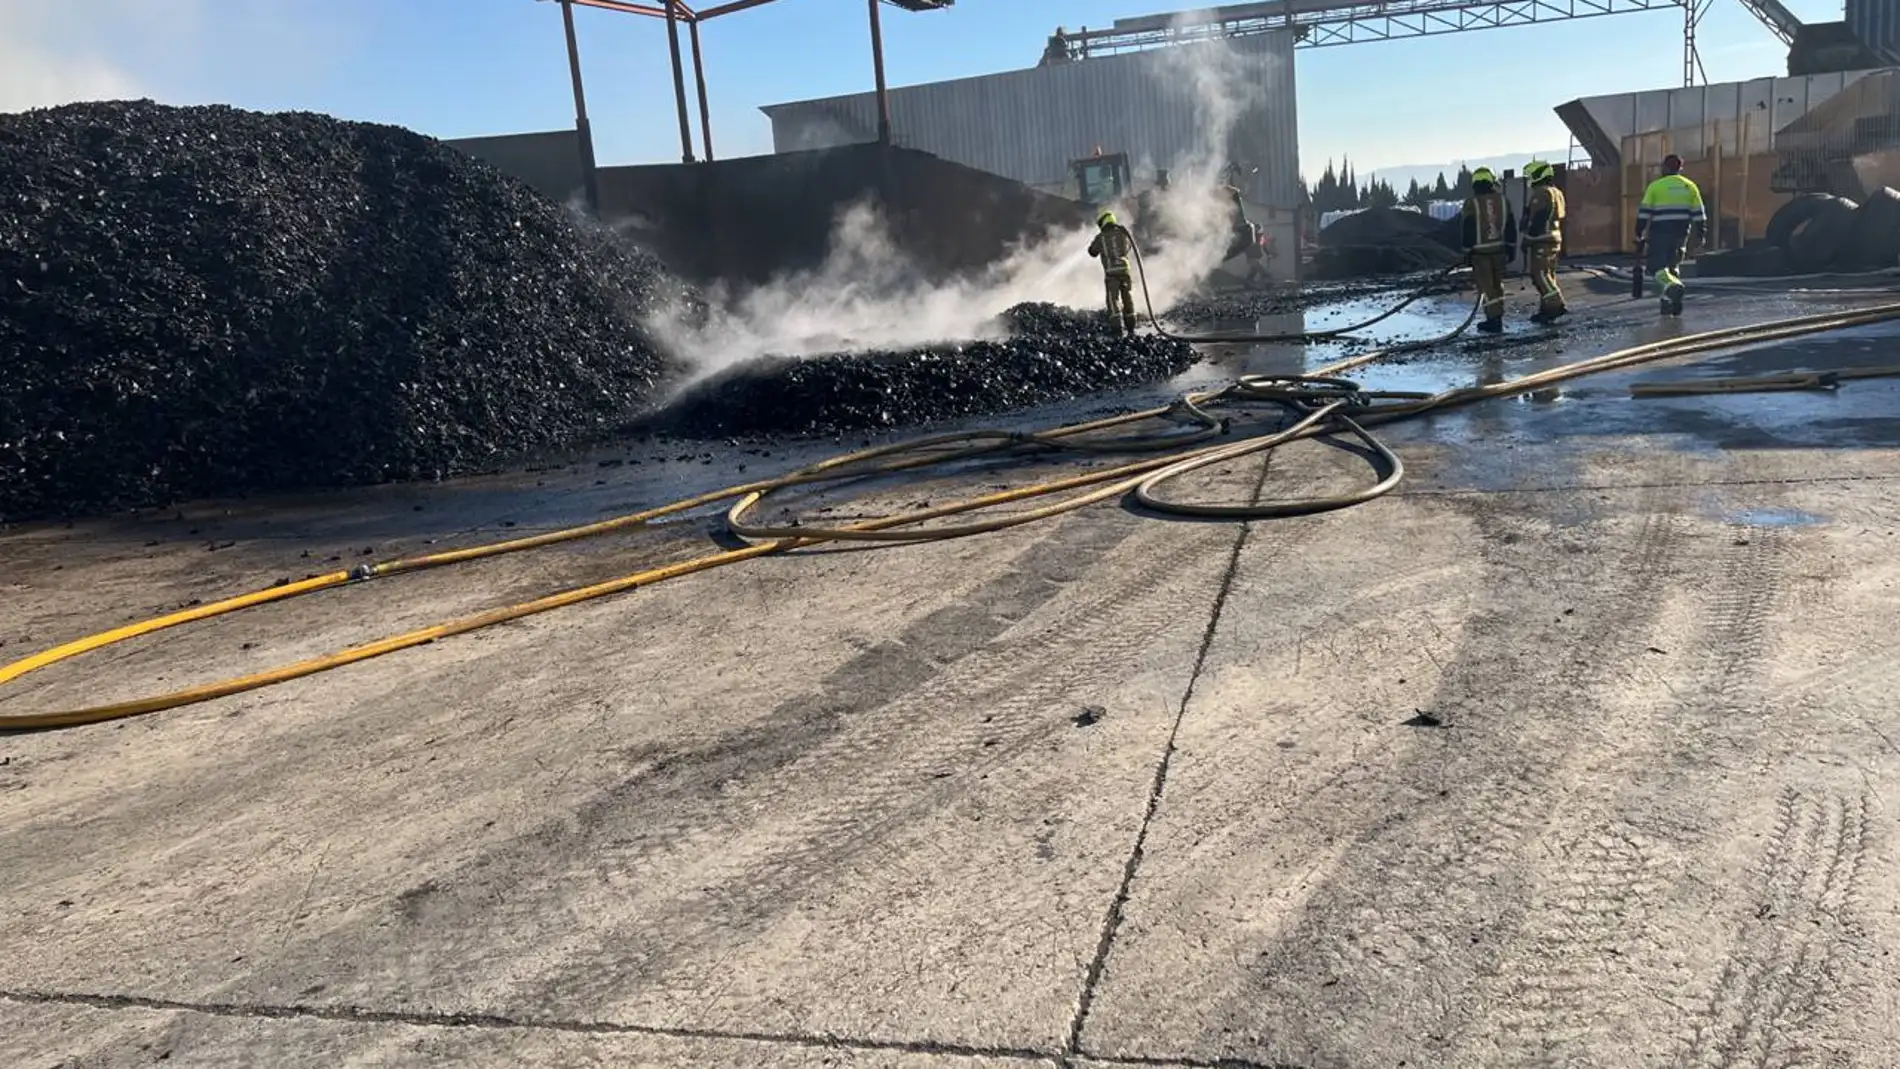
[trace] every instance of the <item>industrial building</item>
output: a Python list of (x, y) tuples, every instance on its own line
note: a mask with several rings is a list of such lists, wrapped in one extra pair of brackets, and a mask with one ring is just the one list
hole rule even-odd
[[(893, 143), (1050, 191), (1086, 199), (1076, 164), (1099, 155), (1126, 156), (1138, 187), (1152, 183), (1156, 171), (1197, 162), (1214, 166), (1237, 162), (1245, 173), (1239, 184), (1256, 220), (1282, 249), (1293, 245), (1300, 194), (1293, 38), (1288, 32), (1270, 32), (1233, 39), (1082, 59), (1059, 58), (1028, 69), (890, 89), (887, 95)], [(772, 105), (762, 108), (771, 121), (776, 153), (836, 148), (876, 140), (879, 118), (877, 93), (864, 93)]]
[[(1298, 202), (1296, 94), (1291, 36), (1278, 33), (1238, 39), (1221, 46), (1207, 43), (1043, 65), (1027, 69), (890, 89), (888, 96), (894, 141), (1053, 192), (1073, 188), (1072, 163), (1099, 151), (1124, 153), (1153, 170), (1213, 152), (1261, 169), (1244, 187), (1251, 200), (1289, 206)], [(774, 150), (781, 153), (861, 143), (875, 139), (878, 114), (874, 92), (763, 106), (772, 123)], [(1227, 145), (1208, 145), (1206, 132), (1217, 120), (1214, 109), (1235, 108)], [(1219, 83), (1220, 101), (1206, 100), (1194, 83), (1197, 71)]]
[[(665, 218), (739, 232), (768, 188), (784, 193), (785, 175), (825, 173), (828, 194), (810, 198), (809, 213), (824, 217), (840, 198), (875, 196), (900, 220), (949, 187), (986, 190), (952, 212), (955, 230), (987, 228), (985, 240), (948, 256), (946, 263), (966, 264), (1020, 227), (1143, 188), (1187, 160), (1239, 164), (1248, 212), (1277, 249), (1299, 247), (1299, 156), (1294, 57), (1297, 50), (1648, 12), (1682, 16), (1682, 86), (1578, 98), (1555, 107), (1573, 138), (1564, 178), (1573, 206), (1567, 246), (1578, 253), (1625, 249), (1636, 199), (1664, 154), (1677, 153), (1713, 203), (1718, 249), (1761, 237), (1773, 212), (1798, 192), (1827, 192), (1858, 198), (1900, 165), (1900, 138), (1884, 88), (1851, 107), (1831, 103), (1900, 64), (1900, 0), (1846, 0), (1839, 21), (1803, 23), (1779, 0), (1738, 0), (1787, 50), (1787, 75), (1708, 85), (1696, 33), (1710, 0), (1409, 0), (1375, 6), (1332, 0), (1281, 0), (1114, 19), (1105, 26), (1054, 29), (1033, 68), (892, 88), (885, 81), (877, 0), (869, 2), (874, 90), (763, 106), (773, 128), (774, 154), (764, 160), (714, 162), (698, 26), (771, 0), (738, 0), (713, 7), (627, 5), (617, 0), (564, 0), (578, 119), (573, 134), (477, 139), (464, 147), (564, 198), (585, 195), (610, 217), (666, 204)], [(603, 7), (667, 21), (683, 165), (614, 169), (596, 176), (571, 19), (573, 6)], [(807, 257), (773, 259), (743, 240), (680, 239), (728, 272), (741, 262), (762, 270), (796, 267)], [(941, 161), (932, 178), (893, 184), (893, 171), (857, 149), (897, 150)], [(700, 98), (700, 144), (690, 136), (689, 80)], [(950, 1), (884, 2), (907, 11), (948, 9)], [(917, 238), (928, 250), (947, 250), (955, 241), (936, 231)], [(1271, 268), (1282, 278), (1295, 274), (1297, 257), (1277, 257)], [(1022, 191), (1008, 195), (985, 184), (994, 177)]]

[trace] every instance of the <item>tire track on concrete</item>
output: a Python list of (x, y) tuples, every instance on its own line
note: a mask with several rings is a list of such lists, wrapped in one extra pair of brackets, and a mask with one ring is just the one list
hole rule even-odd
[[(1743, 552), (1725, 554), (1702, 649), (1712, 657), (1708, 683), (1723, 715), (1748, 711), (1754, 704), (1745, 698), (1761, 699), (1760, 670), (1772, 644), (1767, 621), (1782, 592), (1789, 560), (1794, 552), (1789, 533), (1779, 528), (1739, 527), (1732, 545)], [(1738, 697), (1736, 688), (1745, 688)]]
[[(1398, 766), (1333, 793), (1362, 792), (1362, 799), (1319, 799), (1314, 803), (1357, 808), (1366, 822), (1338, 868), (1307, 900), (1306, 912), (1260, 956), (1245, 990), (1219, 1017), (1267, 1030), (1272, 1054), (1298, 1061), (1437, 1056), (1460, 1031), (1483, 1024), (1447, 994), (1497, 970), (1497, 960), (1529, 904), (1525, 855), (1575, 788), (1562, 777), (1589, 729), (1571, 711), (1594, 707), (1644, 645), (1681, 545), (1681, 528), (1663, 492), (1639, 496), (1635, 538), (1618, 537), (1613, 524), (1549, 531), (1532, 521), (1515, 525), (1499, 517), (1493, 500), (1470, 501), (1492, 593), (1487, 608), (1474, 612), (1455, 658), (1446, 665), (1432, 709), (1453, 724), (1443, 746), (1420, 746)], [(1583, 875), (1585, 882), (1615, 885), (1620, 861), (1606, 853), (1603, 873)], [(1596, 749), (1632, 744), (1612, 728), (1590, 740)], [(1277, 1018), (1257, 1021), (1261, 1003), (1283, 1001)], [(1228, 1055), (1235, 1041), (1209, 1036)], [(1527, 547), (1522, 525), (1541, 538)], [(1551, 623), (1559, 603), (1572, 603)]]
[[(1632, 944), (1633, 934), (1647, 930), (1658, 914), (1654, 897), (1670, 888), (1672, 862), (1700, 846), (1703, 806), (1693, 789), (1670, 790), (1660, 809), (1650, 790), (1626, 787), (1605, 800), (1583, 795), (1566, 821), (1578, 831), (1559, 835), (1558, 864), (1545, 868), (1522, 927), (1529, 936), (1517, 952), (1503, 957), (1495, 985), (1494, 1047), (1511, 1064), (1568, 1065), (1576, 1058), (1607, 1057), (1619, 1024), (1612, 1009), (1647, 992), (1666, 990), (1676, 982)], [(1705, 580), (1690, 580), (1689, 591), (1708, 591), (1696, 636), (1697, 663), (1687, 690), (1636, 714), (1619, 753), (1606, 755), (1640, 779), (1644, 772), (1634, 759), (1650, 751), (1666, 765), (1697, 765), (1711, 724), (1740, 723), (1757, 708), (1739, 696), (1755, 692), (1772, 643), (1768, 625), (1778, 600), (1786, 553), (1775, 532), (1742, 532), (1733, 539), (1738, 552), (1721, 553)], [(1705, 709), (1705, 696), (1718, 704)]]
[[(230, 987), (270, 999), (301, 990), (314, 974), (327, 976), (337, 960), (374, 960), (393, 933), (398, 941), (425, 937), (433, 951), (474, 968), (510, 956), (509, 939), (527, 940), (539, 929), (590, 920), (563, 916), (571, 907), (544, 899), (549, 888), (577, 873), (560, 867), (596, 853), (613, 855), (628, 866), (615, 876), (647, 867), (642, 858), (675, 852), (692, 835), (748, 820), (741, 792), (774, 776), (878, 706), (900, 696), (967, 656), (1061, 593), (1097, 554), (1110, 553), (1133, 533), (1134, 526), (1097, 524), (1078, 530), (1064, 517), (1011, 556), (998, 555), (999, 573), (960, 602), (932, 612), (836, 667), (816, 687), (701, 743), (680, 745), (665, 737), (616, 752), (629, 772), (574, 809), (539, 815), (523, 832), (385, 892), (376, 872), (365, 891), (388, 896), (356, 904), (327, 931), (298, 932), (271, 967), (235, 981)], [(599, 695), (599, 679), (584, 674), (536, 680), (548, 708), (582, 707)], [(430, 962), (417, 960), (395, 967), (404, 982), (425, 986), (438, 979)], [(426, 702), (429, 679), (391, 689), (388, 703)], [(493, 930), (492, 937), (457, 927), (471, 915)], [(617, 643), (608, 621), (594, 625), (601, 644)]]
[[(1225, 532), (1209, 528), (1170, 530), (1161, 552), (1142, 566), (1097, 579), (1096, 562), (1140, 525), (1097, 520), (1048, 538), (1038, 568), (1091, 582), (1056, 584), (979, 643), (925, 657), (934, 671), (908, 658), (909, 674), (892, 694), (832, 700), (817, 721), (792, 720), (782, 737), (732, 739), (718, 768), (707, 769), (687, 756), (668, 773), (671, 789), (655, 792), (631, 783), (577, 823), (557, 817), (532, 838), (414, 890), (435, 905), (401, 911), (415, 918), (400, 938), (432, 949), (394, 967), (426, 992), (446, 973), (485, 973), (504, 980), (502, 1003), (524, 996), (541, 1005), (590, 1004), (651, 988), (656, 997), (690, 1000), (715, 994), (702, 974), (808, 898), (807, 889), (861, 863), (897, 836), (979, 787), (981, 775), (1072, 726), (1062, 698), (1098, 679), (1114, 679), (1161, 631), (1192, 624), (1205, 602), (1202, 584), (1181, 579), (1205, 555), (1211, 577), (1218, 562), (1202, 541), (1224, 541)], [(340, 957), (381, 958), (375, 921), (343, 940), (319, 939), (296, 954), (311, 966), (272, 970), (287, 980)], [(484, 933), (454, 931), (471, 915), (480, 915)], [(963, 720), (944, 720), (945, 709), (980, 709)], [(604, 894), (622, 896), (605, 915), (595, 910)], [(579, 862), (549, 870), (549, 859)], [(959, 774), (932, 780), (939, 767)]]
[[(1544, 868), (1522, 924), (1528, 944), (1499, 961), (1493, 1043), (1514, 1064), (1563, 1064), (1578, 1053), (1576, 1045), (1592, 1048), (1605, 1027), (1604, 1000), (1613, 998), (1605, 963), (1621, 963), (1632, 932), (1641, 931), (1654, 912), (1649, 896), (1668, 884), (1658, 865), (1659, 852), (1689, 849), (1694, 833), (1681, 819), (1634, 821), (1630, 815), (1641, 810), (1620, 792), (1612, 800), (1579, 797), (1580, 808), (1565, 815), (1573, 831), (1559, 831), (1558, 864)], [(1758, 548), (1744, 554), (1724, 554), (1716, 563), (1714, 575), (1692, 587), (1713, 591), (1698, 649), (1706, 655), (1698, 675), (1706, 681), (1688, 691), (1692, 702), (1709, 687), (1740, 687), (1767, 648), (1766, 622), (1778, 585), (1775, 573), (1763, 569), (1774, 560)], [(1679, 700), (1636, 720), (1615, 756), (1625, 765), (1640, 751), (1651, 748), (1669, 760), (1684, 743)], [(1638, 957), (1627, 964), (1636, 972), (1648, 968)], [(1761, 545), (1743, 538), (1737, 545)]]
[(1605, 994), (1603, 972), (1618, 961), (1633, 932), (1643, 931), (1649, 915), (1648, 897), (1665, 885), (1653, 865), (1653, 844), (1624, 824), (1596, 823), (1571, 836), (1556, 852), (1554, 877), (1537, 891), (1492, 989), (1496, 1014), (1487, 1022), (1494, 1034), (1474, 1039), (1474, 1044), (1496, 1052), (1497, 1064), (1563, 1066), (1577, 1064), (1578, 1048), (1587, 1048), (1599, 1027)]
[(1694, 1023), (1677, 1066), (1713, 1069), (1764, 1069), (1799, 1064), (1804, 1056), (1799, 1036), (1819, 1018), (1827, 988), (1835, 981), (1847, 914), (1853, 903), (1867, 854), (1869, 797), (1788, 789), (1778, 798), (1775, 828), (1755, 877), (1757, 905), (1753, 918), (1743, 924), (1699, 1022)]
[[(1418, 736), (1390, 731), (1384, 717), (1363, 710), (1399, 706), (1432, 685), (1433, 655), (1412, 645), (1419, 633), (1455, 634), (1457, 609), (1468, 593), (1468, 565), (1456, 547), (1435, 537), (1369, 571), (1351, 533), (1365, 518), (1336, 513), (1300, 521), (1313, 532), (1300, 551), (1262, 560), (1258, 543), (1250, 539), (1213, 647), (1207, 673), (1193, 689), (1193, 718), (1183, 732), (1178, 771), (1167, 782), (1167, 803), (1155, 818), (1154, 865), (1131, 904), (1121, 942), (1132, 947), (1132, 960), (1118, 951), (1089, 1042), (1112, 1049), (1121, 1037), (1119, 1020), (1150, 991), (1163, 991), (1178, 1006), (1215, 1004), (1232, 990), (1234, 974), (1165, 953), (1158, 962), (1145, 945), (1160, 931), (1176, 930), (1215, 961), (1224, 957), (1210, 942), (1228, 939), (1231, 933), (1198, 930), (1219, 922), (1180, 920), (1267, 884), (1283, 895), (1288, 885), (1257, 873), (1225, 873), (1216, 861), (1203, 878), (1183, 872), (1183, 858), (1226, 858), (1268, 852), (1282, 858), (1301, 853), (1286, 840), (1321, 838), (1325, 854), (1332, 839), (1302, 806), (1410, 745)], [(1438, 509), (1410, 507), (1405, 529), (1440, 533), (1451, 525)], [(1296, 889), (1318, 866), (1304, 860), (1291, 866)]]
[[(1754, 915), (1736, 927), (1726, 960), (1699, 1009), (1686, 1022), (1677, 1065), (1705, 1069), (1783, 1066), (1801, 1062), (1801, 1035), (1820, 1021), (1828, 991), (1839, 983), (1839, 966), (1867, 848), (1867, 797), (1799, 784), (1785, 787), (1776, 800), (1773, 828), (1756, 873), (1752, 899), (1734, 903)], [(1738, 527), (1723, 561), (1721, 578), (1709, 612), (1700, 685), (1674, 710), (1670, 779), (1673, 786), (1661, 803), (1678, 821), (1704, 830), (1686, 851), (1704, 850), (1731, 837), (1734, 818), (1723, 819), (1718, 808), (1751, 803), (1752, 798), (1724, 787), (1724, 776), (1739, 768), (1752, 769), (1783, 749), (1771, 736), (1785, 716), (1781, 708), (1792, 687), (1766, 683), (1766, 670), (1777, 647), (1771, 628), (1784, 600), (1789, 570), (1799, 556), (1801, 533), (1780, 528)]]
[[(1102, 921), (1094, 953), (1083, 976), (1063, 1042), (1063, 1056), (1058, 1069), (1078, 1069), (1080, 1058), (1085, 1057), (1084, 1038), (1099, 990), (1122, 927), (1146, 853), (1147, 840), (1165, 798), (1169, 777), (1178, 749), (1182, 724), (1187, 716), (1219, 629), (1248, 542), (1256, 526), (1248, 521), (1238, 527), (1218, 579), (1207, 621), (1195, 650), (1191, 666), (1151, 780), (1146, 805), (1124, 863), (1121, 878)], [(1271, 454), (1260, 457), (1259, 471), (1248, 500), (1257, 505), (1272, 467)], [(1268, 551), (1268, 561), (1278, 560), (1285, 543), (1277, 544)], [(1315, 529), (1309, 525), (1302, 528), (1309, 534)]]
[[(797, 759), (734, 815), (724, 844), (690, 863), (681, 880), (704, 889), (703, 898), (656, 903), (658, 912), (634, 918), (632, 929), (666, 933), (660, 959), (647, 959), (648, 969), (736, 943), (768, 926), (814, 887), (880, 849), (903, 829), (928, 820), (981, 786), (985, 773), (1012, 764), (1056, 734), (1074, 731), (1070, 717), (1080, 703), (1068, 700), (1093, 683), (1117, 678), (1159, 635), (1175, 627), (1194, 627), (1218, 577), (1218, 549), (1228, 532), (1201, 528), (1172, 532), (1167, 550), (1125, 579), (1090, 584), (1081, 605), (1047, 608), (1053, 618), (1004, 634), (896, 700), (867, 711), (861, 721)], [(592, 999), (631, 979), (618, 967), (630, 931), (618, 926), (549, 957), (547, 999)], [(604, 971), (582, 978), (570, 967), (573, 960), (602, 960)], [(594, 858), (603, 876), (623, 865), (611, 849)], [(756, 824), (756, 813), (796, 811), (792, 819)], [(1182, 581), (1182, 572), (1205, 561), (1206, 580)], [(987, 710), (957, 719), (943, 718), (945, 710)]]

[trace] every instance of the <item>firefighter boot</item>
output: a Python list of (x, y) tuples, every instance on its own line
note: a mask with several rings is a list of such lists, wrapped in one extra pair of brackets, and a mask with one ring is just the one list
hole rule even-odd
[(1487, 318), (1479, 323), (1476, 329), (1482, 333), (1493, 334), (1497, 334), (1503, 332), (1503, 324), (1501, 318)]
[(1660, 310), (1663, 315), (1670, 316), (1680, 315), (1684, 288), (1680, 278), (1671, 267), (1666, 266), (1654, 274), (1660, 293)]

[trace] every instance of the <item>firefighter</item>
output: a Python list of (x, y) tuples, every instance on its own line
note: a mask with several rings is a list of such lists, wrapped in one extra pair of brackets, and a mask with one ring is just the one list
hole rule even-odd
[(1229, 244), (1223, 256), (1223, 263), (1243, 255), (1249, 265), (1244, 284), (1253, 285), (1267, 278), (1263, 263), (1264, 253), (1259, 228), (1247, 218), (1243, 190), (1237, 185), (1244, 178), (1238, 165), (1233, 163), (1227, 168), (1226, 176), (1217, 188), (1218, 193), (1231, 204)]
[(1462, 212), (1462, 243), (1483, 303), (1483, 319), (1477, 328), (1484, 333), (1501, 333), (1504, 302), (1504, 267), (1515, 259), (1517, 238), (1516, 222), (1490, 168), (1479, 167), (1472, 175), (1472, 195), (1466, 199)]
[(1088, 254), (1101, 260), (1104, 272), (1110, 330), (1116, 329), (1119, 309), (1120, 333), (1134, 335), (1136, 328), (1136, 313), (1132, 293), (1131, 258), (1134, 241), (1130, 232), (1118, 222), (1113, 212), (1104, 210), (1098, 217), (1098, 233), (1088, 247)]
[(1551, 324), (1568, 312), (1556, 275), (1562, 247), (1562, 227), (1566, 214), (1565, 194), (1554, 185), (1555, 168), (1546, 161), (1531, 161), (1524, 170), (1531, 187), (1524, 212), (1524, 221), (1521, 230), (1529, 274), (1540, 298), (1538, 312), (1531, 317), (1534, 323)]
[(1680, 316), (1685, 288), (1676, 272), (1685, 256), (1691, 240), (1701, 243), (1706, 223), (1704, 203), (1699, 189), (1694, 182), (1681, 174), (1682, 159), (1671, 153), (1662, 162), (1662, 174), (1647, 187), (1636, 217), (1635, 234), (1638, 250), (1644, 261), (1644, 271), (1655, 279), (1660, 289), (1663, 314)]

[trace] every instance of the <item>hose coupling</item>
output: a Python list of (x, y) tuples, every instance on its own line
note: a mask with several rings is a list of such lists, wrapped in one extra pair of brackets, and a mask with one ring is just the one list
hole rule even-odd
[(365, 562), (350, 570), (349, 577), (351, 581), (363, 581), (373, 578), (376, 574), (376, 566)]

